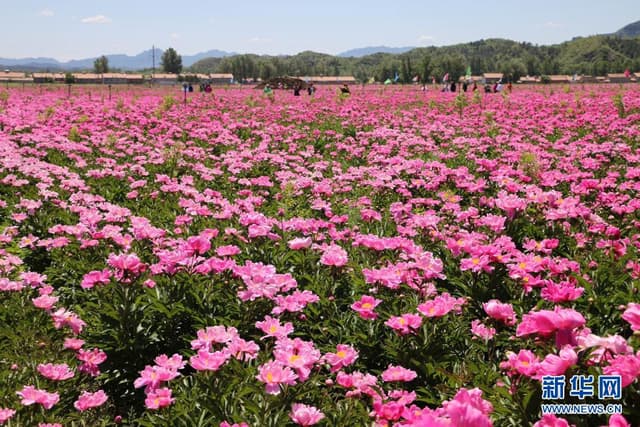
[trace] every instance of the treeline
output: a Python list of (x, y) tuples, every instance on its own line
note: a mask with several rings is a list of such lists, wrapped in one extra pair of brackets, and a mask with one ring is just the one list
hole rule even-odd
[(640, 38), (622, 38), (614, 36), (592, 36), (578, 38), (556, 45), (542, 46), (502, 39), (490, 39), (450, 46), (417, 48), (402, 54), (388, 54), (380, 53), (357, 58), (335, 56), (307, 51), (291, 56), (262, 56), (251, 54), (238, 55), (224, 58), (207, 58), (193, 64), (187, 71), (198, 73), (232, 73), (237, 81), (267, 79), (276, 76), (288, 75), (295, 76), (324, 76), (352, 75), (362, 82), (372, 79), (379, 81), (390, 79), (408, 84), (417, 75), (420, 81), (431, 81), (432, 76), (439, 80), (446, 72), (454, 79), (465, 74), (469, 66), (473, 76), (488, 72), (500, 72), (514, 81), (525, 75), (535, 76), (561, 74), (600, 75), (623, 72), (628, 69), (636, 72), (640, 71)]

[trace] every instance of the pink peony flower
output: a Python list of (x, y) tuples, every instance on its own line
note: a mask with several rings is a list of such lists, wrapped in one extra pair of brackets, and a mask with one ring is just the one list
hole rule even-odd
[(294, 403), (292, 406), (292, 410), (290, 414), (290, 418), (297, 424), (301, 426), (311, 426), (316, 424), (325, 417), (323, 413), (316, 408), (316, 407), (299, 403)]
[(636, 331), (640, 331), (640, 304), (634, 303), (629, 303), (625, 311), (623, 312), (622, 317), (625, 320), (630, 323), (632, 330)]
[(160, 367), (175, 371), (182, 369), (186, 364), (181, 355), (177, 354), (174, 354), (170, 357), (165, 354), (161, 354), (154, 359), (154, 362)]
[(111, 273), (109, 269), (105, 269), (100, 271), (92, 271), (84, 275), (82, 281), (80, 285), (83, 289), (89, 289), (93, 288), (96, 284), (100, 284), (104, 285), (109, 284), (111, 277)]
[(211, 248), (211, 244), (210, 239), (204, 236), (200, 235), (201, 236), (192, 236), (187, 239), (187, 252), (188, 256), (196, 255), (201, 255), (207, 252)]
[(542, 290), (541, 295), (545, 300), (557, 303), (576, 300), (583, 294), (584, 288), (580, 287), (576, 287), (574, 282), (567, 281), (559, 283), (548, 281), (546, 285)]
[(355, 362), (358, 357), (358, 353), (353, 347), (343, 344), (338, 344), (336, 347), (336, 353), (325, 353), (324, 359), (331, 367), (331, 372), (335, 372), (341, 369), (346, 366), (348, 366)]
[(578, 356), (571, 346), (565, 346), (559, 353), (559, 355), (551, 354), (546, 356), (544, 360), (539, 364), (537, 373), (538, 377), (546, 375), (562, 375), (572, 366), (578, 363)]
[(407, 313), (400, 316), (394, 316), (385, 322), (385, 324), (395, 330), (401, 335), (405, 335), (414, 332), (421, 326), (422, 322), (422, 317), (416, 314), (411, 313)]
[(57, 329), (61, 329), (62, 327), (67, 326), (72, 329), (73, 333), (77, 335), (81, 333), (86, 323), (79, 318), (76, 314), (64, 308), (61, 308), (50, 314), (54, 323), (54, 327)]
[(272, 309), (272, 314), (278, 315), (284, 312), (297, 312), (301, 311), (310, 303), (318, 302), (320, 298), (315, 294), (308, 290), (301, 291), (296, 289), (292, 294), (283, 296), (279, 295), (275, 297), (276, 306)]
[(95, 377), (99, 375), (100, 371), (98, 365), (102, 363), (107, 359), (107, 355), (103, 351), (98, 349), (87, 350), (79, 349), (76, 358), (84, 363), (79, 367), (79, 371), (90, 375)]
[(451, 295), (447, 293), (443, 293), (433, 299), (418, 305), (417, 310), (426, 317), (442, 317), (452, 311), (459, 313), (461, 312), (461, 307), (465, 302), (464, 298), (457, 298), (451, 297)]
[(201, 349), (210, 350), (212, 347), (213, 343), (224, 344), (231, 341), (238, 336), (237, 328), (231, 327), (227, 328), (221, 324), (217, 326), (213, 326), (207, 327), (203, 330), (197, 330), (197, 339), (192, 341), (191, 342), (192, 349), (197, 350)]
[(198, 353), (190, 358), (190, 363), (193, 368), (200, 371), (204, 370), (211, 371), (218, 371), (222, 365), (224, 365), (231, 356), (230, 352), (226, 351), (218, 351), (211, 353), (207, 350), (203, 349), (198, 351)]
[(480, 322), (480, 321), (476, 319), (471, 322), (471, 330), (474, 335), (486, 341), (490, 340), (495, 336), (496, 332), (495, 328), (488, 327)]
[(297, 250), (306, 249), (310, 247), (312, 243), (312, 239), (309, 237), (305, 237), (307, 238), (295, 238), (289, 241), (288, 243), (288, 247), (293, 250)]
[(249, 361), (255, 359), (258, 355), (260, 348), (255, 342), (250, 340), (248, 341), (238, 337), (237, 337), (227, 344), (227, 352), (238, 360)]
[(279, 361), (271, 361), (259, 366), (259, 374), (255, 377), (260, 381), (265, 383), (265, 389), (268, 394), (280, 394), (280, 384), (294, 385), (296, 382), (297, 376), (291, 368), (283, 366)]
[(63, 346), (65, 349), (78, 350), (85, 344), (84, 340), (75, 338), (65, 338)]
[(357, 301), (351, 305), (351, 308), (357, 312), (364, 319), (368, 320), (372, 320), (377, 318), (377, 313), (374, 312), (375, 307), (383, 301), (370, 296), (364, 294), (359, 301)]
[(640, 350), (637, 355), (618, 355), (610, 361), (610, 365), (603, 368), (603, 372), (607, 375), (620, 375), (622, 380), (622, 387), (626, 387), (635, 381), (640, 375)]
[(516, 331), (516, 335), (519, 337), (531, 334), (537, 334), (546, 337), (559, 330), (570, 331), (585, 324), (585, 319), (581, 314), (572, 309), (568, 309), (557, 307), (552, 311), (548, 310), (532, 311), (524, 316)]
[(388, 382), (409, 382), (416, 378), (418, 374), (414, 371), (400, 366), (389, 365), (387, 369), (381, 373), (381, 377), (383, 381)]
[(237, 255), (241, 253), (241, 252), (240, 248), (234, 245), (228, 245), (224, 246), (221, 246), (217, 248), (216, 249), (216, 255), (220, 257), (227, 257)]
[(518, 354), (511, 352), (507, 352), (507, 361), (500, 363), (500, 368), (507, 371), (510, 375), (516, 373), (530, 377), (534, 377), (538, 370), (540, 362), (539, 358), (531, 351), (522, 349)]
[(140, 377), (134, 381), (134, 387), (139, 388), (145, 386), (147, 391), (157, 389), (162, 382), (169, 381), (177, 377), (180, 374), (175, 370), (164, 367), (147, 365), (143, 371), (140, 371)]
[(305, 381), (308, 377), (311, 370), (316, 362), (320, 360), (321, 355), (312, 342), (299, 339), (300, 338), (292, 339), (285, 338), (277, 341), (276, 346), (273, 352), (277, 362), (294, 369), (300, 381)]
[(101, 406), (107, 401), (108, 397), (102, 389), (98, 391), (93, 393), (85, 391), (82, 392), (78, 399), (74, 402), (74, 406), (78, 411), (82, 412), (88, 409)]
[(280, 320), (276, 318), (273, 318), (267, 315), (263, 321), (256, 322), (256, 327), (260, 329), (265, 335), (260, 339), (271, 337), (279, 339), (287, 336), (294, 331), (292, 322), (288, 322), (283, 325), (280, 324)]
[(51, 393), (36, 388), (32, 386), (26, 386), (20, 391), (15, 393), (21, 397), (21, 404), (27, 406), (32, 404), (37, 403), (41, 405), (46, 409), (51, 409), (59, 400), (59, 395), (57, 392)]
[(38, 372), (43, 376), (48, 379), (56, 381), (60, 381), (72, 378), (74, 376), (74, 372), (71, 370), (67, 364), (58, 364), (56, 365), (49, 363), (45, 364), (39, 364), (37, 367)]
[(119, 281), (123, 283), (130, 283), (147, 269), (147, 265), (142, 262), (136, 254), (122, 254), (118, 255), (110, 254), (108, 260), (108, 265), (115, 270), (114, 277)]
[(35, 307), (38, 308), (42, 309), (47, 310), (51, 309), (57, 302), (59, 298), (54, 296), (48, 295), (42, 295), (40, 296), (32, 299), (32, 301)]
[(557, 418), (554, 414), (545, 414), (540, 420), (533, 425), (533, 427), (570, 427), (569, 423), (565, 419), (561, 418)]
[(501, 321), (507, 325), (514, 325), (516, 321), (516, 315), (511, 304), (503, 303), (495, 299), (493, 299), (483, 304), (483, 308), (487, 314), (492, 318)]
[(620, 414), (614, 414), (609, 418), (609, 422), (607, 427), (631, 427), (631, 425), (625, 418), (625, 417)]
[(396, 401), (392, 401), (384, 402), (378, 398), (373, 402), (373, 410), (377, 419), (378, 423), (383, 425), (387, 424), (386, 421), (396, 421), (401, 418), (403, 413), (406, 409), (404, 405)]
[(463, 271), (470, 270), (475, 273), (483, 272), (490, 272), (494, 269), (490, 264), (491, 261), (489, 257), (484, 255), (474, 257), (462, 259), (460, 265), (460, 270)]
[(148, 393), (145, 402), (145, 406), (149, 409), (160, 409), (170, 405), (176, 400), (171, 397), (172, 393), (171, 389), (165, 387), (165, 388), (156, 389)]
[(324, 265), (339, 267), (346, 265), (348, 260), (348, 254), (344, 249), (339, 246), (332, 244), (325, 249), (319, 261)]
[(0, 425), (1, 425), (8, 420), (13, 417), (16, 412), (15, 410), (8, 408), (0, 408)]
[(491, 427), (493, 425), (488, 415), (493, 411), (492, 405), (482, 398), (482, 391), (477, 388), (469, 390), (463, 388), (458, 391), (453, 400), (443, 402), (443, 409), (450, 418), (453, 426)]

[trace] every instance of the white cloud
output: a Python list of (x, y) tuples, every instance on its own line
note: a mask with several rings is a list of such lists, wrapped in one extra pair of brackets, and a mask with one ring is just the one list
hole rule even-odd
[(97, 16), (93, 16), (82, 18), (81, 21), (82, 23), (91, 24), (104, 24), (111, 23), (112, 21), (109, 17), (102, 15), (95, 15)]
[(418, 38), (418, 42), (424, 44), (430, 43), (434, 41), (435, 39), (435, 37), (434, 36), (426, 35), (422, 35)]
[(50, 9), (46, 8), (44, 9), (42, 9), (39, 13), (39, 15), (45, 17), (49, 17), (54, 16), (54, 11)]
[(558, 28), (562, 26), (561, 24), (555, 22), (549, 21), (542, 25), (547, 28)]
[(273, 40), (269, 38), (257, 37), (253, 37), (248, 40), (248, 41), (252, 43), (271, 43), (272, 41)]
[(170, 38), (174, 40), (179, 39), (180, 39), (180, 34), (175, 32), (174, 32), (170, 34)]

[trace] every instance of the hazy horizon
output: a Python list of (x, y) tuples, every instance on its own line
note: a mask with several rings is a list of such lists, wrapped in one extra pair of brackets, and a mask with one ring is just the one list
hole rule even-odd
[(477, 2), (466, 0), (456, 3), (454, 8), (445, 3), (413, 5), (409, 7), (392, 7), (378, 0), (350, 3), (327, 0), (322, 4), (287, 0), (274, 4), (252, 1), (243, 2), (241, 7), (231, 3), (212, 6), (202, 1), (191, 2), (188, 8), (175, 7), (176, 3), (164, 0), (129, 2), (118, 0), (98, 4), (76, 0), (58, 1), (25, 0), (4, 11), (0, 19), (0, 36), (5, 40), (17, 40), (0, 46), (0, 58), (48, 57), (63, 61), (115, 54), (135, 55), (152, 47), (166, 48), (173, 47), (182, 55), (190, 55), (214, 49), (230, 52), (276, 55), (290, 55), (309, 50), (334, 55), (351, 49), (372, 46), (406, 47), (441, 46), (492, 38), (502, 38), (542, 45), (557, 44), (575, 37), (615, 32), (622, 27), (637, 20), (640, 16), (630, 16), (630, 11), (638, 10), (636, 1), (624, 0), (616, 2), (614, 8), (601, 2), (589, 1), (563, 3), (546, 1), (515, 7), (507, 7), (502, 2), (487, 1), (479, 8)]

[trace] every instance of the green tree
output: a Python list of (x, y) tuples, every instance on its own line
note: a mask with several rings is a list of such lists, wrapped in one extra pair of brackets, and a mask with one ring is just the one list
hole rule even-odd
[(407, 83), (411, 83), (412, 79), (413, 75), (412, 77), (413, 72), (411, 64), (410, 57), (407, 56), (406, 58), (403, 58), (402, 62), (400, 78), (401, 76), (401, 82), (407, 84)]
[(527, 68), (524, 62), (519, 59), (513, 58), (504, 62), (499, 65), (499, 71), (503, 73), (504, 77), (503, 78), (508, 81), (517, 82), (521, 77), (527, 73)]
[(369, 75), (365, 67), (361, 65), (356, 68), (354, 75), (355, 79), (363, 85), (367, 83), (369, 79)]
[(422, 60), (421, 63), (421, 68), (420, 79), (421, 83), (426, 84), (430, 82), (430, 77), (432, 69), (431, 68), (431, 58), (427, 55), (425, 55)]
[(102, 55), (94, 61), (94, 69), (95, 73), (100, 74), (108, 73), (109, 72), (109, 68), (108, 59), (106, 56)]
[(263, 80), (268, 80), (271, 78), (276, 76), (276, 72), (277, 72), (275, 65), (270, 61), (266, 60), (262, 60), (258, 68), (259, 68), (259, 77)]
[(172, 48), (168, 48), (163, 54), (161, 58), (161, 62), (164, 72), (179, 74), (182, 70), (182, 59), (180, 55)]

